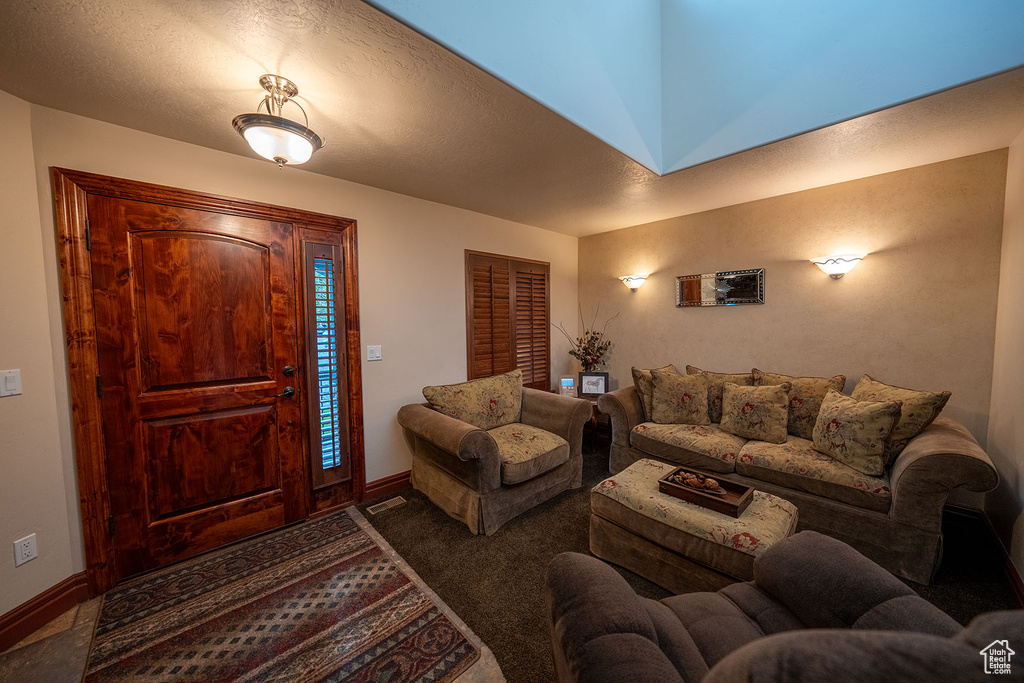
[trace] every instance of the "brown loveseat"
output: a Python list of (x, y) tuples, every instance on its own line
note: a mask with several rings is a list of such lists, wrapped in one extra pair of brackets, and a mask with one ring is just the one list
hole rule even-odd
[(837, 463), (814, 450), (811, 440), (790, 436), (784, 444), (772, 444), (740, 438), (722, 431), (718, 425), (666, 425), (645, 421), (644, 403), (633, 385), (599, 397), (598, 408), (610, 417), (612, 429), (609, 469), (613, 475), (639, 459), (650, 458), (704, 470), (782, 497), (799, 508), (799, 529), (813, 529), (846, 542), (891, 572), (926, 585), (938, 567), (942, 553), (942, 510), (949, 493), (958, 486), (978, 493), (994, 489), (999, 479), (991, 461), (968, 430), (955, 420), (940, 416), (908, 443), (893, 463), (880, 476), (868, 476)]
[[(916, 594), (913, 590), (840, 541), (809, 531), (796, 534), (765, 551), (754, 562), (754, 581), (730, 585), (717, 592), (686, 593), (657, 601), (638, 597), (615, 570), (593, 557), (565, 552), (554, 559), (547, 572), (547, 611), (558, 683), (622, 683), (638, 681), (723, 683), (741, 681), (802, 683), (884, 681), (914, 682), (991, 680), (981, 650), (1008, 648), (1024, 642), (1024, 610), (994, 612), (975, 618), (966, 629)], [(1014, 656), (1009, 663), (1012, 674), (1020, 674), (1020, 664)], [(993, 651), (990, 669), (998, 666)]]
[(459, 384), (424, 388), (428, 403), (405, 405), (397, 415), (413, 454), (411, 484), (449, 514), (465, 523), (474, 534), (492, 534), (508, 520), (564, 491), (582, 486), (582, 431), (593, 410), (587, 401), (523, 387), (521, 372), (517, 371)]

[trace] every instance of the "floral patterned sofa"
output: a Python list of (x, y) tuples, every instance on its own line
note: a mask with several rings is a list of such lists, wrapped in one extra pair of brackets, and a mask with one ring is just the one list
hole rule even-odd
[(775, 494), (797, 505), (801, 529), (811, 529), (845, 541), (893, 573), (926, 585), (932, 578), (942, 556), (942, 511), (949, 492), (958, 487), (986, 493), (998, 484), (998, 475), (987, 455), (963, 424), (939, 414), (950, 393), (920, 392), (884, 384), (864, 375), (850, 396), (842, 395), (846, 377), (797, 377), (753, 370), (749, 373), (715, 373), (688, 366), (685, 375), (667, 366), (651, 370), (634, 369), (634, 385), (601, 395), (597, 407), (611, 418), (612, 434), (609, 468), (614, 475), (643, 457), (692, 467)]

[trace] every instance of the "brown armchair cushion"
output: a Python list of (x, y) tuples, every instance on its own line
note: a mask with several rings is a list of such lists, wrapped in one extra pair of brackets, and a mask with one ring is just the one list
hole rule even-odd
[(512, 372), (457, 384), (432, 386), (428, 386), (423, 389), (423, 395), (434, 409), (450, 417), (467, 423), (481, 429), (488, 430), (519, 421), (522, 403), (522, 371), (517, 369)]
[(534, 478), (568, 461), (569, 455), (569, 445), (566, 440), (555, 434), (527, 424), (513, 423), (487, 431), (496, 442), (501, 460), (501, 478), (503, 484), (517, 484)]

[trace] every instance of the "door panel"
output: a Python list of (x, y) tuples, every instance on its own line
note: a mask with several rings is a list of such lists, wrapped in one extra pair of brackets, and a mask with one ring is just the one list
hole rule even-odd
[(269, 251), (266, 246), (206, 233), (176, 232), (132, 234), (132, 260), (139, 265), (136, 319), (139, 329), (144, 386), (146, 390), (229, 380), (250, 381), (271, 378), (272, 337)]
[(100, 196), (89, 196), (88, 208), (92, 231), (92, 274), (108, 485), (115, 532), (112, 540), (116, 577), (122, 578), (306, 517), (299, 399), (282, 395), (295, 380), (282, 375), (285, 365), (298, 366), (293, 235), (290, 224)]
[(209, 414), (187, 415), (142, 422), (147, 433), (145, 458), (148, 464), (147, 483), (151, 516), (154, 520), (235, 499), (244, 495), (278, 489), (280, 485), (276, 441), (276, 418), (274, 406), (268, 405)]

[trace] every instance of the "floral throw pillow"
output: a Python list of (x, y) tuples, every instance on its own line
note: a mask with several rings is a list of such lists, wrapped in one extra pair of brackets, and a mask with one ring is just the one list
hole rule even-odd
[(900, 419), (901, 406), (899, 401), (885, 402), (859, 401), (831, 389), (823, 400), (813, 432), (813, 448), (864, 474), (875, 476), (882, 475), (887, 464), (884, 455), (889, 440)]
[(724, 383), (729, 382), (743, 386), (749, 386), (754, 384), (752, 373), (721, 373), (705, 371), (697, 367), (686, 365), (687, 375), (702, 374), (707, 375), (709, 382), (709, 393), (708, 397), (709, 407), (709, 418), (712, 423), (720, 423), (722, 418), (722, 399)]
[(467, 423), (481, 429), (487, 430), (520, 421), (522, 398), (522, 371), (517, 369), (508, 373), (451, 385), (428, 386), (423, 389), (423, 395), (434, 409), (450, 417)]
[(902, 410), (899, 422), (893, 432), (885, 456), (887, 466), (891, 464), (906, 446), (908, 442), (922, 432), (939, 415), (951, 396), (951, 392), (945, 391), (936, 393), (909, 389), (882, 383), (865, 374), (860, 380), (851, 394), (852, 398), (865, 401), (902, 401)]
[(702, 375), (683, 375), (673, 372), (653, 370), (652, 421), (661, 424), (680, 424), (703, 425), (709, 424), (707, 399), (708, 387), (708, 379)]
[(721, 429), (737, 436), (778, 444), (787, 442), (787, 419), (790, 385), (786, 383), (769, 386), (741, 386), (727, 381), (723, 386)]
[(672, 363), (657, 369), (642, 369), (634, 367), (631, 369), (634, 385), (643, 405), (644, 413), (644, 421), (653, 421), (653, 378), (652, 373), (656, 370), (664, 372), (678, 373), (675, 367)]
[(758, 386), (788, 383), (792, 385), (789, 396), (788, 421), (787, 428), (789, 434), (806, 439), (811, 439), (821, 401), (830, 389), (842, 392), (847, 378), (842, 374), (830, 378), (820, 377), (800, 377), (764, 372), (756, 368), (752, 370), (754, 385)]

